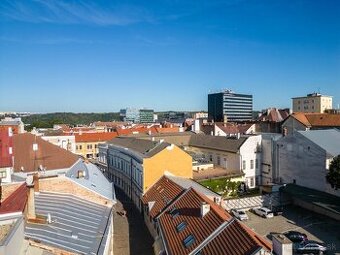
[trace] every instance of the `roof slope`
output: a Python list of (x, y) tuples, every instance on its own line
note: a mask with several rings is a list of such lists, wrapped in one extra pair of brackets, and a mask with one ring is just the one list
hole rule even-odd
[(41, 192), (35, 195), (35, 208), (37, 214), (46, 216), (49, 212), (52, 220), (52, 224), (33, 224), (27, 223), (25, 227), (25, 236), (31, 238), (49, 246), (56, 247), (79, 254), (103, 254), (99, 252), (102, 241), (105, 242), (105, 232), (111, 212), (111, 208), (93, 203), (87, 201), (68, 194), (59, 194)]
[(311, 125), (307, 118), (306, 117), (305, 113), (300, 112), (296, 112), (291, 115), (291, 116), (300, 122), (307, 127), (311, 127)]
[(330, 114), (322, 113), (324, 114), (314, 113), (308, 113), (307, 112), (306, 117), (311, 125), (314, 126), (320, 126), (336, 127), (340, 127), (340, 114)]
[[(73, 181), (87, 188), (112, 201), (115, 200), (115, 193), (113, 185), (94, 164), (90, 163), (86, 163), (83, 161), (79, 161), (66, 173), (66, 177), (70, 178)], [(78, 172), (81, 170), (84, 176), (82, 178), (78, 178)]]
[(201, 250), (203, 254), (208, 255), (247, 255), (254, 254), (255, 251), (261, 248), (263, 248), (268, 251), (270, 251), (271, 247), (270, 243), (255, 233), (236, 219), (234, 219), (214, 238), (205, 245)]
[(151, 157), (153, 156), (164, 149), (171, 144), (164, 142), (161, 143), (153, 141), (142, 139), (138, 139), (131, 137), (118, 137), (109, 141), (109, 144), (120, 147), (129, 149), (136, 152), (140, 154), (144, 157)]
[(333, 156), (335, 156), (340, 155), (340, 131), (336, 129), (328, 129), (324, 130), (318, 130), (298, 131), (298, 132), (305, 137), (325, 150), (329, 154)]
[(153, 186), (149, 188), (147, 192), (143, 195), (142, 200), (143, 204), (149, 204), (149, 215), (153, 218), (157, 216), (163, 209), (179, 195), (183, 192), (184, 189), (180, 186), (175, 183), (165, 176), (162, 176)]
[[(14, 172), (20, 172), (22, 167), (24, 172), (29, 172), (36, 171), (41, 164), (47, 170), (63, 169), (71, 167), (79, 158), (79, 156), (46, 141), (41, 138), (36, 136), (29, 133), (25, 133), (23, 134), (17, 134), (13, 136), (13, 143), (14, 165)], [(33, 145), (34, 143), (38, 144), (38, 149), (35, 153), (33, 150)]]
[[(175, 201), (171, 205), (171, 206), (158, 217), (158, 221), (161, 228), (164, 239), (166, 243), (166, 247), (170, 254), (174, 254), (179, 255), (184, 254), (188, 254), (192, 251), (217, 229), (222, 223), (232, 218), (230, 215), (207, 198), (195, 191), (192, 187), (185, 192)], [(200, 208), (202, 201), (210, 204), (211, 210), (203, 217), (200, 216)], [(190, 235), (193, 235), (194, 241), (191, 246), (185, 247), (183, 243), (185, 238), (186, 238)], [(177, 227), (181, 222), (186, 222), (186, 226), (182, 231), (178, 232)], [(174, 218), (170, 211), (174, 209), (178, 210), (179, 214)]]
[(21, 212), (24, 210), (27, 200), (27, 190), (26, 183), (24, 183), (20, 186), (5, 199), (0, 205), (0, 214), (3, 214), (17, 212)]
[(116, 132), (105, 132), (103, 133), (89, 133), (75, 134), (75, 138), (76, 142), (104, 142), (110, 140), (118, 135)]
[(212, 149), (223, 151), (227, 151), (236, 153), (237, 152), (238, 152), (243, 143), (249, 138), (245, 137), (241, 137), (238, 139), (233, 139), (220, 136), (200, 135), (192, 135), (190, 139), (189, 145), (194, 147), (198, 147)]

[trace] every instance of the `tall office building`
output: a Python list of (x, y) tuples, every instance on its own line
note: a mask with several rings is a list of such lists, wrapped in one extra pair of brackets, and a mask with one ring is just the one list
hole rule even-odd
[(253, 95), (237, 94), (229, 90), (224, 90), (220, 92), (214, 93), (208, 95), (208, 117), (216, 122), (229, 121), (241, 121), (252, 120), (253, 102)]
[(322, 95), (318, 93), (311, 93), (304, 97), (298, 97), (292, 98), (293, 113), (294, 112), (301, 112), (310, 113), (308, 112), (315, 113), (323, 113), (326, 111), (324, 110), (332, 109), (332, 97), (330, 96)]
[(148, 109), (140, 109), (139, 112), (139, 117), (140, 123), (153, 123), (154, 121), (154, 110)]

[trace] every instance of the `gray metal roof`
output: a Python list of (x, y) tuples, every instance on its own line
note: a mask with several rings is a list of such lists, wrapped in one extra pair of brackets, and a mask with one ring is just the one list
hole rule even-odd
[(25, 236), (39, 241), (44, 244), (80, 254), (100, 254), (102, 244), (106, 242), (106, 237), (105, 233), (108, 227), (108, 221), (111, 216), (111, 208), (101, 205), (89, 202), (71, 195), (40, 192), (42, 193), (35, 195), (35, 205), (37, 214), (44, 215), (51, 214), (52, 224), (35, 224), (27, 223), (25, 227)]
[(191, 187), (195, 189), (197, 191), (207, 196), (208, 197), (221, 197), (220, 195), (206, 188), (200, 184), (190, 179), (176, 176), (166, 174), (166, 177), (185, 189), (189, 189)]
[(138, 153), (143, 157), (151, 157), (158, 153), (164, 149), (168, 146), (170, 146), (170, 144), (165, 142), (160, 143), (158, 142), (148, 140), (132, 138), (133, 137), (118, 137), (113, 139), (108, 142), (110, 145), (117, 146), (123, 148), (129, 149)]
[(297, 132), (304, 136), (308, 139), (322, 148), (329, 154), (333, 156), (335, 156), (340, 155), (340, 131), (336, 129), (329, 129), (325, 130), (317, 130), (299, 131)]
[[(76, 164), (71, 167), (66, 174), (68, 178), (82, 186), (83, 186), (108, 199), (115, 202), (116, 196), (115, 198), (115, 193), (114, 186), (103, 174), (98, 168), (97, 166), (91, 163), (86, 163), (80, 159)], [(84, 177), (78, 179), (78, 171), (84, 171)]]
[(222, 136), (217, 136), (203, 135), (197, 134), (199, 135), (195, 135), (191, 136), (189, 144), (190, 146), (204, 148), (217, 150), (224, 151), (234, 152), (234, 153), (238, 152), (243, 143), (249, 138), (243, 136), (238, 139), (229, 138)]
[(22, 123), (21, 121), (17, 120), (2, 120), (1, 122), (0, 120), (0, 125), (18, 125)]

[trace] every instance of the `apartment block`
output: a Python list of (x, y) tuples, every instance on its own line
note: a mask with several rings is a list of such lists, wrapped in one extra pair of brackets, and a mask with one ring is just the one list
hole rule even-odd
[(328, 109), (332, 109), (332, 96), (321, 95), (320, 93), (311, 93), (304, 97), (298, 97), (292, 98), (292, 104), (293, 112), (316, 113), (323, 113)]

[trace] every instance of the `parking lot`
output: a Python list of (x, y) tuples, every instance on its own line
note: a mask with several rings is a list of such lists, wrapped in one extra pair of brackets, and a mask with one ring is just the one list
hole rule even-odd
[(283, 215), (267, 219), (260, 217), (251, 212), (247, 212), (249, 220), (244, 223), (247, 225), (259, 234), (271, 240), (271, 233), (281, 233), (292, 230), (298, 231), (307, 234), (308, 239), (318, 241), (324, 243), (327, 247), (329, 251), (327, 254), (340, 254), (340, 222), (328, 218), (295, 206), (288, 206), (284, 208)]

